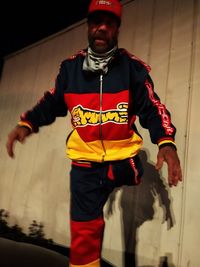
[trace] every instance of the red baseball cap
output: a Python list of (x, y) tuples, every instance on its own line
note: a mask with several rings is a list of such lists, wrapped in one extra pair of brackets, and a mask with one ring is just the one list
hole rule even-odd
[(89, 6), (88, 15), (90, 15), (95, 12), (98, 11), (105, 11), (111, 13), (117, 17), (119, 21), (120, 22), (121, 22), (122, 8), (122, 6), (119, 0), (92, 0)]

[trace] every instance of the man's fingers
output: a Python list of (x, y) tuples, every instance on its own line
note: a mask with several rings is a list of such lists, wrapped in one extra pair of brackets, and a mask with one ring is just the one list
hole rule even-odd
[(12, 158), (14, 157), (13, 148), (14, 143), (14, 139), (9, 138), (6, 145), (8, 155)]
[(157, 158), (157, 162), (155, 166), (156, 169), (159, 170), (162, 168), (164, 160), (164, 158), (158, 156)]
[(179, 165), (170, 165), (169, 163), (168, 168), (168, 177), (169, 185), (172, 186), (177, 186), (178, 182), (181, 181), (182, 181), (182, 174), (181, 169)]
[(20, 141), (21, 143), (20, 138), (20, 137), (17, 131), (12, 131), (8, 136), (8, 138), (6, 146), (8, 155), (12, 158), (14, 158), (14, 150), (13, 152), (14, 145), (16, 141)]
[(25, 141), (25, 136), (23, 135), (24, 136), (20, 136), (18, 139), (19, 142), (23, 144)]
[(15, 142), (18, 141), (21, 143), (24, 143), (25, 140), (28, 135), (30, 135), (30, 130), (24, 127), (16, 126), (11, 132), (8, 136), (8, 139), (6, 145), (8, 155), (12, 158), (14, 157), (14, 153), (13, 150)]
[(158, 152), (156, 168), (158, 169), (162, 167), (164, 160), (167, 164), (168, 168), (168, 183), (170, 187), (172, 186), (176, 186), (180, 180), (181, 182), (182, 180), (182, 173), (180, 163), (180, 161), (177, 154), (177, 151), (173, 148), (169, 146), (165, 146), (165, 147), (160, 148), (159, 152)]

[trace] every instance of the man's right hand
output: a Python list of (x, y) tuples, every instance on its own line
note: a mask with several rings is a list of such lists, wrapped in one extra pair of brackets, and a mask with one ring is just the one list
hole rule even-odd
[(28, 128), (21, 126), (17, 126), (9, 133), (8, 138), (6, 145), (7, 150), (8, 154), (11, 158), (14, 158), (14, 154), (13, 149), (15, 142), (18, 141), (21, 143), (23, 143), (25, 141), (26, 137), (30, 135), (31, 133), (31, 132)]

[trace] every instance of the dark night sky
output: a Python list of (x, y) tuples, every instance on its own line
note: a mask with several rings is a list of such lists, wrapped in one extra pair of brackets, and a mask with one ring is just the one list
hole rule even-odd
[(38, 41), (53, 34), (86, 17), (89, 4), (90, 0), (86, 0), (60, 1), (48, 1), (48, 5), (43, 2), (38, 3), (30, 0), (23, 3), (19, 0), (11, 2), (9, 1), (5, 4), (1, 4), (1, 13), (4, 14), (0, 16), (0, 57), (2, 58), (33, 43)]
[(12, 1), (6, 0), (8, 1), (2, 1), (0, 5), (1, 14), (0, 19), (0, 78), (2, 71), (5, 57), (25, 47), (43, 39), (62, 30), (86, 17), (90, 1), (91, 0), (67, 0), (63, 1), (57, 0), (48, 1), (48, 2), (25, 0)]

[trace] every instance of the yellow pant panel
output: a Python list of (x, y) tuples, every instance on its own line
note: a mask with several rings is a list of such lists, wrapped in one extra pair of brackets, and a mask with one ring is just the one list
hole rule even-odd
[(76, 265), (70, 264), (70, 266), (68, 267), (100, 267), (100, 260), (99, 259), (92, 262), (85, 265)]

